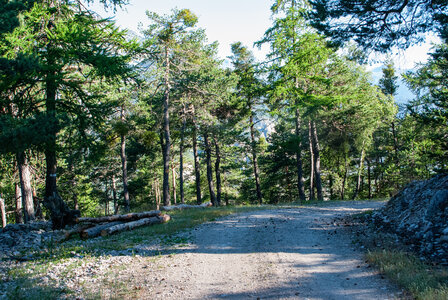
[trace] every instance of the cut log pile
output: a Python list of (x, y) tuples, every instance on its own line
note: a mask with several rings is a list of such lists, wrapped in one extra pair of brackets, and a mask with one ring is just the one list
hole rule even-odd
[(212, 203), (211, 202), (207, 202), (199, 205), (193, 205), (181, 204), (173, 206), (162, 206), (161, 210), (166, 211), (180, 210), (198, 208), (202, 208), (211, 207), (212, 205)]
[(76, 234), (79, 234), (82, 239), (92, 238), (99, 236), (105, 236), (128, 230), (132, 230), (141, 226), (165, 223), (170, 220), (170, 215), (162, 215), (158, 209), (154, 211), (150, 211), (138, 213), (132, 213), (121, 215), (116, 215), (94, 218), (77, 218), (75, 223), (78, 223), (78, 227), (66, 232), (65, 237), (67, 239)]

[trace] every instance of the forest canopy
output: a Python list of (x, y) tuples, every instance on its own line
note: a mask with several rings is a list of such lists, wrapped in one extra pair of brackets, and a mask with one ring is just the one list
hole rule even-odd
[[(94, 217), (182, 203), (201, 203), (209, 201), (215, 206), (254, 203), (278, 203), (389, 197), (412, 180), (427, 178), (447, 170), (447, 86), (446, 3), (442, 1), (316, 1), (278, 0), (272, 3), (272, 24), (256, 44), (269, 46), (267, 60), (257, 61), (249, 46), (237, 41), (229, 46), (233, 54), (225, 60), (218, 56), (217, 43), (208, 41), (205, 30), (197, 27), (198, 17), (190, 9), (174, 9), (167, 16), (147, 11), (149, 25), (136, 35), (120, 29), (110, 19), (102, 19), (79, 1), (42, 0), (14, 1), (0, 0), (0, 200), (5, 206), (3, 223), (21, 223), (43, 218), (51, 219), (55, 228), (62, 228), (81, 215)], [(380, 82), (372, 82), (371, 75), (359, 61), (355, 52), (365, 49), (388, 51), (392, 46), (406, 47), (420, 40), (426, 31), (438, 32), (443, 42), (433, 48), (428, 61), (402, 76), (416, 96), (405, 106), (396, 105), (398, 77), (392, 61), (385, 61)], [(125, 5), (126, 1), (105, 1), (101, 4), (113, 9)], [(351, 40), (357, 43), (358, 49), (346, 48), (344, 43)]]

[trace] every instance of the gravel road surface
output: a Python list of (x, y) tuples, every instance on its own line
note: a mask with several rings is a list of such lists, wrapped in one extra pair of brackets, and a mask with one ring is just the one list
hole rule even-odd
[(320, 207), (288, 208), (250, 212), (231, 216), (201, 225), (190, 232), (190, 243), (175, 254), (162, 257), (158, 263), (157, 282), (150, 290), (141, 294), (150, 299), (396, 299), (401, 297), (401, 292), (378, 274), (363, 261), (362, 255), (351, 242), (350, 236), (346, 235), (333, 221), (337, 217), (379, 207), (384, 204), (380, 202), (361, 202), (351, 201)]

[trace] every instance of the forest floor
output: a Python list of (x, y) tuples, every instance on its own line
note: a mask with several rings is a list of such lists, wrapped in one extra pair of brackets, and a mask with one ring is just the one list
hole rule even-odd
[[(158, 241), (144, 242), (127, 252), (111, 251), (106, 255), (78, 255), (45, 265), (28, 262), (19, 269), (9, 267), (8, 273), (29, 270), (28, 274), (14, 275), (16, 282), (10, 282), (7, 297), (12, 298), (29, 297), (38, 286), (46, 285), (44, 291), (50, 298), (99, 299), (296, 299), (394, 299), (404, 297), (401, 290), (390, 283), (364, 261), (362, 252), (352, 241), (352, 236), (334, 219), (368, 210), (379, 208), (385, 202), (367, 201), (332, 202), (316, 206), (289, 207), (245, 212), (217, 219)], [(21, 283), (16, 280), (21, 276), (27, 280)], [(43, 298), (42, 290), (34, 296)], [(30, 286), (25, 294), (20, 291)]]

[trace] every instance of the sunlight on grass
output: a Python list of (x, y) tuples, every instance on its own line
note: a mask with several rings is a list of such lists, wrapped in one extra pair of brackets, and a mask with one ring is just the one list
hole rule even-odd
[(416, 257), (408, 253), (383, 250), (381, 251), (372, 251), (367, 254), (367, 260), (378, 268), (383, 273), (393, 281), (410, 292), (416, 299), (429, 300), (444, 300), (448, 299), (448, 273), (446, 269), (431, 266), (422, 262)]

